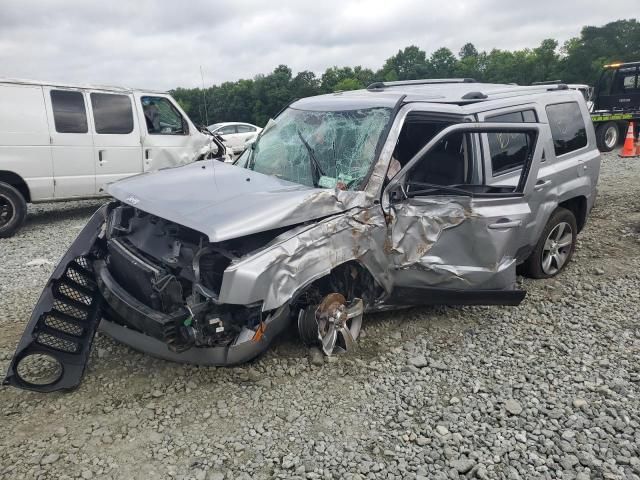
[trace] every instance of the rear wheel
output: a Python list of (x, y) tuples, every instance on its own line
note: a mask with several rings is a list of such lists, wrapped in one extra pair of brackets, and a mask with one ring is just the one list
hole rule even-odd
[(26, 218), (27, 208), (26, 201), (20, 192), (12, 186), (8, 184), (0, 182), (0, 238), (11, 237), (23, 223)]
[(617, 146), (620, 138), (618, 126), (615, 122), (606, 122), (606, 123), (599, 125), (596, 131), (596, 137), (598, 149), (603, 152), (610, 152)]
[(532, 253), (523, 266), (527, 275), (534, 278), (547, 278), (555, 276), (563, 270), (570, 261), (574, 251), (577, 237), (577, 224), (574, 214), (567, 209), (559, 207), (554, 211), (546, 225)]

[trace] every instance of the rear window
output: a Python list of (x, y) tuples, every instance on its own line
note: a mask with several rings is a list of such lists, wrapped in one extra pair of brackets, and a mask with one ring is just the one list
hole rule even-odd
[[(518, 132), (487, 133), (492, 166), (492, 175), (497, 176), (523, 167), (527, 160), (530, 148), (529, 141), (529, 135)], [(534, 110), (529, 110), (514, 112), (493, 116), (486, 119), (487, 122), (511, 123), (533, 123), (537, 122), (537, 117)]]
[(83, 94), (77, 91), (53, 90), (50, 93), (55, 126), (57, 133), (88, 133), (88, 128), (86, 111)]
[(555, 154), (558, 156), (566, 154), (587, 146), (586, 127), (578, 103), (574, 102), (548, 105), (546, 109), (554, 145)]
[(91, 101), (95, 125), (96, 133), (101, 134), (130, 134), (133, 130), (133, 116), (132, 107), (130, 99), (127, 95), (95, 93), (91, 93)]

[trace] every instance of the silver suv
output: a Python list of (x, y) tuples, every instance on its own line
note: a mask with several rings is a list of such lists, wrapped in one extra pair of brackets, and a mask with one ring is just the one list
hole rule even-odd
[[(465, 78), (372, 84), (367, 90), (324, 95), (295, 101), (267, 125), (256, 142), (232, 165), (211, 161), (134, 177), (112, 184), (108, 192), (117, 199), (99, 209), (62, 259), (43, 292), (12, 361), (4, 383), (40, 391), (69, 389), (79, 385), (96, 328), (132, 347), (172, 361), (211, 365), (232, 365), (257, 357), (288, 325), (295, 324), (304, 343), (319, 345), (328, 356), (354, 347), (365, 312), (416, 305), (453, 304), (518, 305), (526, 293), (516, 288), (516, 267), (537, 279), (556, 275), (568, 264), (595, 198), (601, 159), (583, 95), (562, 85), (525, 87), (476, 83)], [(51, 363), (51, 371), (32, 364), (46, 360)]]

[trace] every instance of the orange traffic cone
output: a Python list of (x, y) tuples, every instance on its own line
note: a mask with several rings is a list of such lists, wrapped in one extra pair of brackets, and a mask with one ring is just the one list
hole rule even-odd
[(632, 120), (629, 124), (626, 137), (622, 151), (619, 153), (619, 157), (624, 158), (629, 158), (637, 156), (637, 150), (634, 144), (634, 123)]

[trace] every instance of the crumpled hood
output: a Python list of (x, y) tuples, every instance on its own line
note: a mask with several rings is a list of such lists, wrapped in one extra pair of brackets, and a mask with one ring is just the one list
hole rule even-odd
[(130, 177), (111, 184), (108, 189), (110, 195), (121, 201), (146, 212), (198, 231), (208, 236), (211, 242), (218, 242), (276, 228), (292, 225), (345, 211), (355, 207), (362, 207), (368, 204), (365, 192), (357, 192), (312, 188), (297, 184), (214, 160), (208, 160), (188, 165)]

